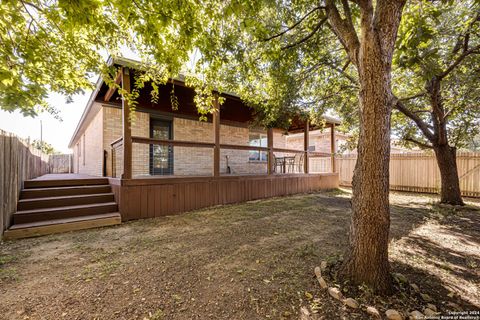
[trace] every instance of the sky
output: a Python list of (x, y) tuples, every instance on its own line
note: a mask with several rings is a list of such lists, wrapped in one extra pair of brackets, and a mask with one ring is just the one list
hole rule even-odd
[(58, 151), (62, 153), (71, 153), (72, 151), (68, 149), (68, 144), (78, 123), (92, 91), (87, 91), (82, 95), (77, 95), (73, 97), (73, 103), (67, 104), (64, 96), (52, 93), (47, 101), (61, 112), (59, 115), (63, 121), (58, 120), (48, 113), (40, 113), (36, 118), (29, 117), (25, 117), (18, 111), (11, 113), (0, 109), (0, 129), (13, 133), (20, 137), (40, 140), (41, 127), (40, 122), (42, 122), (43, 132), (43, 140), (50, 144)]

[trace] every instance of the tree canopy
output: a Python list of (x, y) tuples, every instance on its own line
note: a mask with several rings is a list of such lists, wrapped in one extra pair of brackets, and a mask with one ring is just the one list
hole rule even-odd
[(44, 141), (38, 140), (33, 140), (32, 145), (34, 148), (39, 150), (45, 154), (49, 155), (58, 154), (60, 153), (50, 144)]
[(91, 77), (101, 72), (105, 65), (101, 55), (102, 50), (117, 52), (118, 47), (125, 42), (126, 36), (121, 27), (106, 10), (104, 1), (55, 1), (37, 0), (3, 1), (0, 7), (0, 39), (1, 43), (0, 56), (0, 107), (8, 111), (19, 110), (25, 115), (34, 115), (39, 111), (56, 112), (55, 107), (46, 103), (49, 92), (56, 92), (69, 97), (92, 87)]
[[(426, 1), (410, 5), (406, 10), (403, 23), (400, 29), (395, 60), (395, 78), (394, 87), (396, 94), (403, 101), (398, 107), (399, 112), (394, 114), (394, 132), (407, 143), (430, 149), (441, 137), (436, 127), (442, 122), (446, 122), (446, 138), (448, 143), (456, 147), (465, 147), (478, 132), (480, 125), (480, 86), (474, 84), (480, 77), (480, 3), (475, 1), (432, 2)], [(437, 107), (429, 91), (434, 81), (439, 82), (441, 98), (441, 108)]]

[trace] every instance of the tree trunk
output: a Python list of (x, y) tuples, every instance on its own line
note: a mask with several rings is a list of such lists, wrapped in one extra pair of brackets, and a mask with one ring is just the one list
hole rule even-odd
[(389, 169), (390, 147), (390, 120), (392, 105), (392, 98), (390, 84), (390, 66), (379, 47), (373, 34), (365, 39), (360, 50), (358, 68), (360, 83), (360, 134), (358, 144), (358, 156), (352, 183), (353, 190), (352, 205), (353, 214), (350, 233), (350, 244), (343, 264), (340, 270), (340, 275), (348, 279), (354, 284), (365, 284), (380, 293), (390, 293), (392, 286), (388, 256), (389, 228), (390, 224), (389, 207)]
[(390, 146), (390, 119), (394, 98), (391, 88), (391, 66), (395, 42), (405, 0), (369, 0), (355, 1), (360, 9), (360, 33), (355, 29), (348, 0), (342, 1), (345, 20), (341, 16), (333, 0), (326, 0), (326, 10), (332, 29), (346, 49), (351, 62), (356, 66), (359, 77), (359, 115), (360, 132), (358, 146), (358, 156), (353, 178), (352, 215), (349, 244), (345, 259), (339, 271), (339, 275), (353, 284), (366, 284), (378, 293), (391, 293), (392, 285), (388, 255), (389, 229), (390, 224), (389, 205), (389, 168)]
[(449, 146), (447, 143), (446, 145), (434, 146), (434, 149), (436, 156), (437, 163), (440, 171), (441, 179), (441, 203), (449, 204), (454, 205), (464, 205), (461, 195), (456, 158), (456, 148)]

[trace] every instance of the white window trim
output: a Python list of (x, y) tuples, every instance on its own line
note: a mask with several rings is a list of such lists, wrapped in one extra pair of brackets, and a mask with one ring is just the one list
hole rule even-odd
[[(258, 163), (266, 163), (267, 161), (268, 152), (267, 151), (263, 151), (257, 150), (259, 151), (254, 150), (250, 150), (249, 153), (249, 162)], [(266, 146), (268, 145), (262, 146), (262, 143), (261, 143), (263, 139), (268, 139), (267, 134), (263, 133), (251, 132), (249, 134), (249, 145), (251, 146), (250, 141), (251, 143), (251, 136), (258, 136), (258, 140), (260, 141), (260, 147), (268, 147)], [(250, 156), (253, 152), (258, 153), (258, 159), (251, 159)], [(262, 160), (262, 155), (265, 154), (265, 160)]]

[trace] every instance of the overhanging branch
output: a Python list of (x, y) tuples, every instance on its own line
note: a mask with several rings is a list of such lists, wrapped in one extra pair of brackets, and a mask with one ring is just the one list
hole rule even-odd
[(301, 44), (307, 41), (316, 34), (316, 33), (321, 27), (328, 19), (325, 17), (318, 23), (310, 33), (303, 38), (299, 40), (294, 43), (287, 45), (281, 48), (281, 50), (284, 50), (292, 48)]
[(415, 122), (418, 127), (426, 137), (428, 140), (432, 141), (434, 140), (434, 136), (432, 132), (430, 130), (427, 123), (422, 120), (418, 115), (413, 112), (406, 106), (405, 106), (403, 102), (397, 98), (395, 98), (395, 100), (394, 107), (399, 111), (409, 118)]
[(444, 78), (450, 73), (459, 65), (463, 62), (465, 58), (472, 54), (476, 54), (480, 53), (480, 44), (476, 46), (471, 48), (465, 51), (459, 56), (457, 58), (446, 70), (438, 75), (437, 78), (441, 79)]
[(322, 9), (325, 7), (319, 6), (314, 8), (306, 14), (298, 21), (283, 31), (279, 33), (269, 37), (265, 39), (262, 40), (265, 41), (269, 41), (279, 37), (287, 33), (292, 30), (298, 26), (308, 17), (317, 11)]
[(411, 137), (405, 137), (403, 138), (406, 142), (407, 141), (411, 142), (417, 145), (421, 148), (426, 149), (433, 149), (433, 146), (427, 143), (422, 142), (415, 139)]

